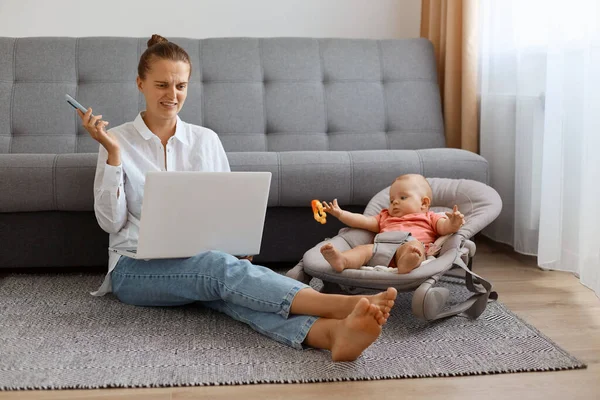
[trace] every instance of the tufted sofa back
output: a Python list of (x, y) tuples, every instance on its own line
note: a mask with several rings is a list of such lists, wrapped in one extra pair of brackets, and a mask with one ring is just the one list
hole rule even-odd
[[(445, 146), (442, 117), (433, 51), (430, 43), (423, 39), (374, 40), (287, 38), (237, 38), (199, 39), (168, 38), (187, 50), (192, 62), (192, 72), (186, 104), (180, 114), (182, 120), (210, 128), (217, 132), (227, 152), (265, 152), (347, 150), (440, 148)], [(66, 92), (85, 106), (90, 106), (114, 126), (130, 121), (145, 107), (143, 98), (136, 88), (137, 64), (148, 38), (61, 38), (0, 38), (0, 54), (12, 56), (0, 58), (0, 153), (96, 153), (99, 147), (81, 127), (75, 112), (63, 99)]]

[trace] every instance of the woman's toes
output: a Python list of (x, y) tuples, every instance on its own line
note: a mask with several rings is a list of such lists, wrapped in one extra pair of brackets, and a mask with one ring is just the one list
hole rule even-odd
[(369, 303), (368, 299), (364, 298), (361, 298), (357, 304), (354, 309), (359, 315), (362, 314), (367, 314), (371, 312), (372, 305)]
[(375, 318), (377, 319), (381, 317), (382, 318), (384, 314), (379, 308), (376, 308), (376, 313), (374, 315)]
[(381, 313), (381, 310), (376, 305), (372, 304), (370, 304), (368, 312), (368, 315), (376, 317), (378, 313)]
[(389, 287), (386, 291), (387, 294), (387, 298), (390, 300), (395, 300), (397, 296), (397, 289), (393, 288), (394, 287)]

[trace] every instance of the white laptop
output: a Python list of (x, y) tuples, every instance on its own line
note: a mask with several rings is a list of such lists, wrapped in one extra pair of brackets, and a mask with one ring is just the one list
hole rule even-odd
[(271, 179), (271, 172), (185, 172), (153, 171), (146, 174), (137, 248), (126, 248), (112, 247), (108, 250), (130, 257), (140, 259), (173, 258), (186, 258), (208, 250), (219, 250), (236, 256), (257, 255), (260, 250)]

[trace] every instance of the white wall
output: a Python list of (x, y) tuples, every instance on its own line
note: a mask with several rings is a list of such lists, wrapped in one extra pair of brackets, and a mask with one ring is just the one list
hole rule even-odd
[(120, 36), (147, 37), (156, 32), (166, 37), (172, 36), (196, 38), (242, 36), (261, 37), (284, 36), (317, 37), (384, 38), (419, 37), (421, 0), (95, 0), (0, 0), (0, 36), (18, 37), (35, 36)]

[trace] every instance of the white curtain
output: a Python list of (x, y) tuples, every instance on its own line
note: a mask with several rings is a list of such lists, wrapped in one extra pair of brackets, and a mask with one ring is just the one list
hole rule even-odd
[(481, 153), (490, 163), (490, 183), (501, 195), (504, 205), (500, 217), (483, 232), (492, 239), (511, 245), (517, 252), (537, 256), (539, 267), (574, 272), (582, 282), (600, 296), (600, 0), (482, 0), (480, 10), (481, 55), (480, 59)]

